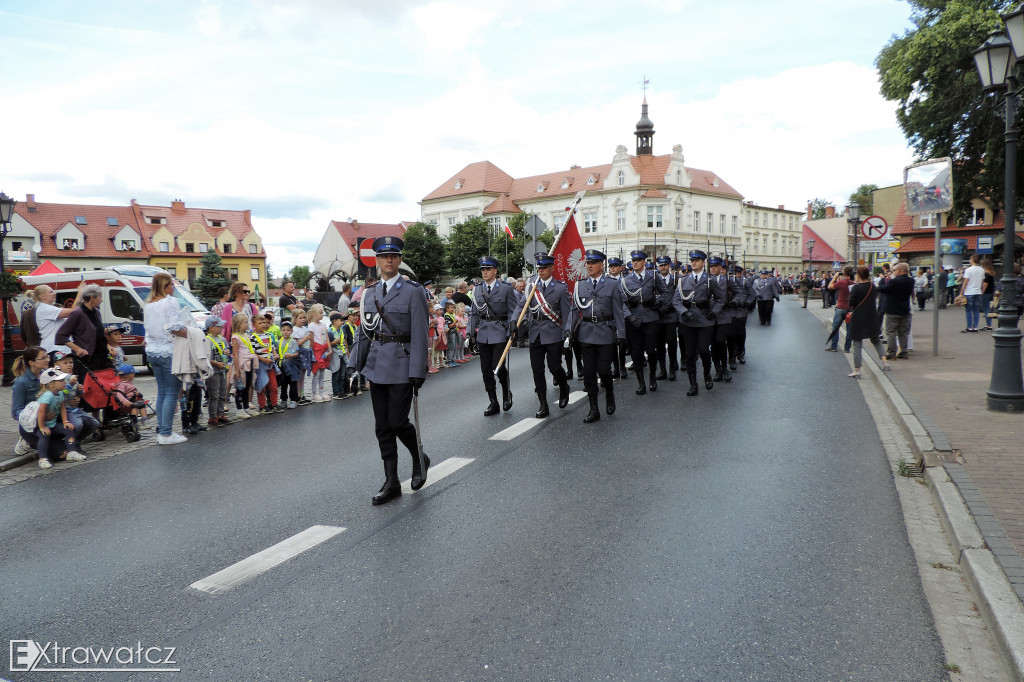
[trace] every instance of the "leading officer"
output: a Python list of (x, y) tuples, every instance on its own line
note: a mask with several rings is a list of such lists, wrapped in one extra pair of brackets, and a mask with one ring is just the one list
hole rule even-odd
[(377, 438), (387, 480), (372, 500), (373, 505), (383, 504), (402, 495), (398, 473), (397, 439), (413, 454), (411, 489), (418, 490), (425, 484), (430, 461), (424, 454), (426, 468), (420, 471), (416, 429), (408, 420), (414, 393), (423, 385), (427, 370), (428, 320), (427, 299), (421, 286), (417, 282), (405, 280), (399, 273), (404, 243), (399, 237), (381, 236), (372, 243), (382, 281), (365, 291), (362, 297), (360, 334), (355, 369), (371, 383), (370, 390)]
[[(565, 408), (569, 402), (570, 389), (565, 370), (561, 363), (563, 343), (571, 330), (570, 292), (564, 283), (553, 278), (554, 257), (545, 252), (539, 252), (534, 255), (538, 274), (530, 278), (527, 291), (535, 290), (524, 319), (528, 322), (528, 334), (531, 364), (536, 392), (539, 400), (539, 408), (535, 416), (539, 419), (549, 416), (547, 397), (547, 385), (544, 374), (544, 363), (546, 357), (548, 367), (559, 390), (558, 408)], [(511, 316), (512, 321), (518, 320), (526, 299), (525, 295)]]
[(604, 275), (605, 253), (591, 249), (585, 255), (588, 277), (577, 282), (573, 296), (574, 312), (579, 321), (578, 335), (583, 359), (584, 385), (589, 398), (590, 410), (583, 421), (588, 424), (601, 419), (598, 404), (599, 395), (597, 380), (599, 375), (606, 394), (606, 413), (611, 416), (615, 411), (614, 385), (611, 368), (617, 340), (625, 337), (624, 308), (619, 283)]
[[(495, 364), (500, 359), (514, 326), (514, 319), (510, 320), (510, 315), (517, 306), (516, 290), (510, 285), (497, 279), (497, 259), (486, 255), (479, 260), (483, 282), (474, 289), (473, 304), (471, 311), (470, 327), (476, 337), (484, 386), (490, 401), (483, 415), (492, 416), (499, 413), (494, 372)], [(506, 411), (511, 410), (513, 397), (510, 389), (507, 362), (498, 371), (498, 379), (501, 384), (503, 397), (502, 408)]]

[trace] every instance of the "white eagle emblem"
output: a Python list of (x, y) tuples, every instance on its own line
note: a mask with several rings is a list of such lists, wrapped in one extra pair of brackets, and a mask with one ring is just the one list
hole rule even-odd
[(586, 267), (584, 254), (582, 250), (578, 248), (572, 251), (569, 257), (567, 265), (568, 274), (575, 280), (579, 280), (586, 276)]

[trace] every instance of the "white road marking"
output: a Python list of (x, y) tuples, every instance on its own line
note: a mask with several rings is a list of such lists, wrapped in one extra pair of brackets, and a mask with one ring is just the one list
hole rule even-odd
[(271, 547), (261, 551), (199, 581), (192, 583), (189, 587), (212, 594), (222, 593), (288, 560), (346, 530), (342, 527), (315, 525)]
[[(432, 463), (428, 470), (428, 477), (426, 482), (421, 490), (453, 473), (472, 462), (474, 458), (452, 457), (436, 464)], [(410, 480), (402, 481), (402, 488), (403, 494), (408, 494), (413, 492), (410, 486)]]
[[(544, 423), (545, 419), (539, 419), (531, 417), (522, 420), (511, 426), (491, 436), (488, 440), (505, 441), (509, 441)], [(575, 391), (570, 393), (568, 405), (571, 405), (586, 397), (586, 391)]]
[(568, 405), (572, 405), (586, 397), (587, 395), (585, 391), (575, 391), (570, 393)]

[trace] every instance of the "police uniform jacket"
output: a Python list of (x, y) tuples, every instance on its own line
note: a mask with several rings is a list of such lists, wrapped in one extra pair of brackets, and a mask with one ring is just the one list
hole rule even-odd
[(485, 344), (505, 343), (509, 339), (509, 334), (510, 318), (517, 305), (516, 291), (511, 285), (497, 280), (490, 292), (486, 283), (475, 287), (470, 319), (470, 329), (475, 330), (478, 343)]
[(420, 285), (399, 276), (390, 286), (386, 296), (382, 296), (382, 284), (378, 284), (364, 292), (361, 301), (363, 321), (359, 329), (355, 368), (370, 382), (383, 384), (396, 384), (409, 383), (410, 378), (425, 378), (427, 367), (428, 335), (428, 313), (427, 300)]
[(771, 275), (766, 278), (757, 278), (754, 283), (754, 289), (757, 300), (767, 301), (781, 296), (781, 290), (777, 280)]
[(730, 301), (733, 305), (732, 314), (732, 319), (737, 320), (745, 318), (748, 314), (750, 307), (756, 299), (751, 280), (741, 275), (732, 275), (729, 279), (729, 283)]
[(676, 275), (670, 272), (667, 278), (659, 272), (655, 274), (655, 282), (656, 298), (658, 303), (659, 323), (673, 323), (677, 320), (677, 315), (672, 305), (672, 302), (677, 281)]
[(724, 274), (720, 274), (712, 277), (715, 284), (721, 287), (722, 293), (722, 308), (715, 318), (715, 322), (720, 325), (730, 323), (734, 318), (734, 310), (735, 302), (733, 298), (734, 289), (730, 288), (730, 284), (728, 276)]
[[(546, 286), (535, 276), (528, 282), (527, 295), (536, 282), (537, 290), (522, 322), (529, 325), (529, 342), (544, 345), (562, 342), (571, 329), (571, 305), (570, 296), (567, 286), (561, 281), (551, 278)], [(512, 320), (518, 320), (525, 302), (525, 295), (511, 315)], [(548, 310), (557, 319), (553, 320), (544, 311), (540, 304), (541, 296)]]
[(646, 273), (641, 277), (635, 270), (621, 277), (620, 283), (622, 287), (621, 294), (632, 318), (639, 318), (641, 323), (658, 322), (659, 314), (656, 304), (656, 283), (654, 274)]
[(723, 285), (719, 283), (704, 270), (700, 273), (690, 273), (679, 279), (673, 299), (673, 305), (678, 315), (679, 324), (690, 327), (706, 327), (715, 325), (717, 315), (721, 312), (724, 302), (725, 291)]
[(598, 345), (615, 344), (616, 340), (625, 338), (625, 320), (622, 293), (617, 280), (603, 275), (595, 286), (592, 279), (588, 277), (581, 280), (576, 284), (576, 294), (573, 301), (573, 322), (579, 321), (579, 342)]

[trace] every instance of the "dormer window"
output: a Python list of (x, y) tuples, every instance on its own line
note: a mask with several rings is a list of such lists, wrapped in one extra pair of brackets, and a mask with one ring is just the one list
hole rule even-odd
[(252, 254), (257, 254), (258, 252), (258, 245), (256, 244), (249, 244), (249, 253)]
[(208, 244), (204, 243), (200, 243), (199, 246), (199, 252), (202, 253), (207, 253), (208, 251)]
[(63, 240), (62, 247), (63, 250), (80, 250), (79, 241), (77, 238), (67, 238)]
[(594, 177), (590, 176), (588, 179), (586, 184), (589, 186), (595, 184), (596, 181)]
[(146, 220), (149, 224), (154, 225), (162, 225), (166, 223), (166, 219), (162, 217), (147, 217)]
[(169, 242), (160, 242), (158, 248), (159, 252), (166, 253), (168, 253), (170, 249), (169, 248)]
[(546, 190), (547, 184), (548, 183), (542, 182), (537, 186), (536, 192), (542, 192)]
[(569, 181), (566, 179), (562, 181), (561, 188), (563, 189), (567, 189), (570, 185)]
[(210, 223), (211, 227), (221, 228), (226, 227), (226, 221), (222, 220), (211, 220)]
[(223, 252), (226, 254), (230, 254), (232, 251), (231, 244), (229, 243), (224, 243), (223, 246)]
[(137, 250), (136, 247), (136, 242), (133, 240), (122, 240), (120, 244), (120, 250), (133, 252)]
[(464, 179), (462, 178), (457, 178), (455, 181), (454, 185), (454, 189), (459, 190), (457, 189), (461, 189), (464, 183)]
[(87, 225), (87, 220), (85, 216), (75, 216), (75, 224), (78, 225)]

